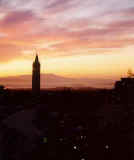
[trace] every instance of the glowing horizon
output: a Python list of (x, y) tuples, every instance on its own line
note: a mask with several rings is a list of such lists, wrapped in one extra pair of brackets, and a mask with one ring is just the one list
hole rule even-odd
[(67, 77), (74, 77), (78, 78), (82, 77), (89, 78), (108, 78), (115, 79), (126, 75), (129, 68), (134, 69), (134, 31), (133, 26), (134, 22), (132, 17), (134, 16), (134, 3), (130, 0), (123, 2), (120, 0), (113, 0), (109, 1), (105, 0), (84, 1), (76, 0), (52, 0), (48, 1), (40, 0), (36, 1), (32, 0), (28, 1), (22, 0), (16, 0), (12, 1), (6, 0), (0, 0), (0, 51), (1, 55), (0, 62), (0, 77), (14, 76), (19, 75), (31, 74), (32, 70), (32, 65), (35, 54), (34, 48), (36, 48), (38, 52), (41, 65), (41, 73), (50, 73)]

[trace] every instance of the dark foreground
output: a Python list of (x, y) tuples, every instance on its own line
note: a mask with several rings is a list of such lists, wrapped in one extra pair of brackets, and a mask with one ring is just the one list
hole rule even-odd
[(69, 89), (63, 89), (65, 90), (53, 91), (41, 91), (39, 96), (32, 95), (31, 91), (1, 91), (0, 95), (0, 159), (5, 160), (42, 160), (46, 159), (54, 160), (58, 159), (59, 160), (110, 160), (129, 160), (134, 159), (134, 113), (134, 109), (133, 101), (129, 102), (125, 98), (121, 99), (115, 91), (111, 90), (81, 90), (73, 91)]

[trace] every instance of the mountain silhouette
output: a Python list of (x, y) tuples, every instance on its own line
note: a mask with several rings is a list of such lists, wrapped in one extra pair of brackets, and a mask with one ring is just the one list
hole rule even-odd
[[(53, 74), (41, 74), (41, 88), (48, 88), (65, 87), (71, 87), (78, 88), (87, 87), (104, 88), (111, 88), (113, 86), (114, 82), (114, 80), (110, 79), (104, 79), (86, 78), (73, 78), (61, 76)], [(32, 76), (30, 75), (22, 75), (20, 76), (14, 76), (4, 77), (0, 77), (0, 84), (4, 85), (8, 88), (31, 88), (32, 82)]]

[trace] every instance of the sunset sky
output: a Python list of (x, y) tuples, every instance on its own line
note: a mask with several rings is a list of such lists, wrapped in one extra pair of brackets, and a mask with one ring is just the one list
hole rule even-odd
[(60, 0), (0, 0), (0, 77), (14, 76), (19, 75), (31, 74), (32, 65), (35, 55), (35, 49), (37, 50), (41, 64), (41, 69), (42, 73), (49, 73), (68, 77), (79, 78), (83, 77), (88, 78), (97, 78), (95, 79), (104, 78), (117, 79), (122, 76), (125, 76), (129, 68), (134, 69), (134, 0)]

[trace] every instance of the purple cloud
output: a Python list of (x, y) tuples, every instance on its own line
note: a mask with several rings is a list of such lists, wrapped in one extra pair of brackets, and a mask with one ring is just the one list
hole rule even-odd
[(6, 16), (2, 22), (2, 23), (4, 26), (8, 26), (18, 24), (25, 22), (30, 21), (35, 18), (35, 17), (32, 11), (15, 11), (13, 12), (9, 12)]

